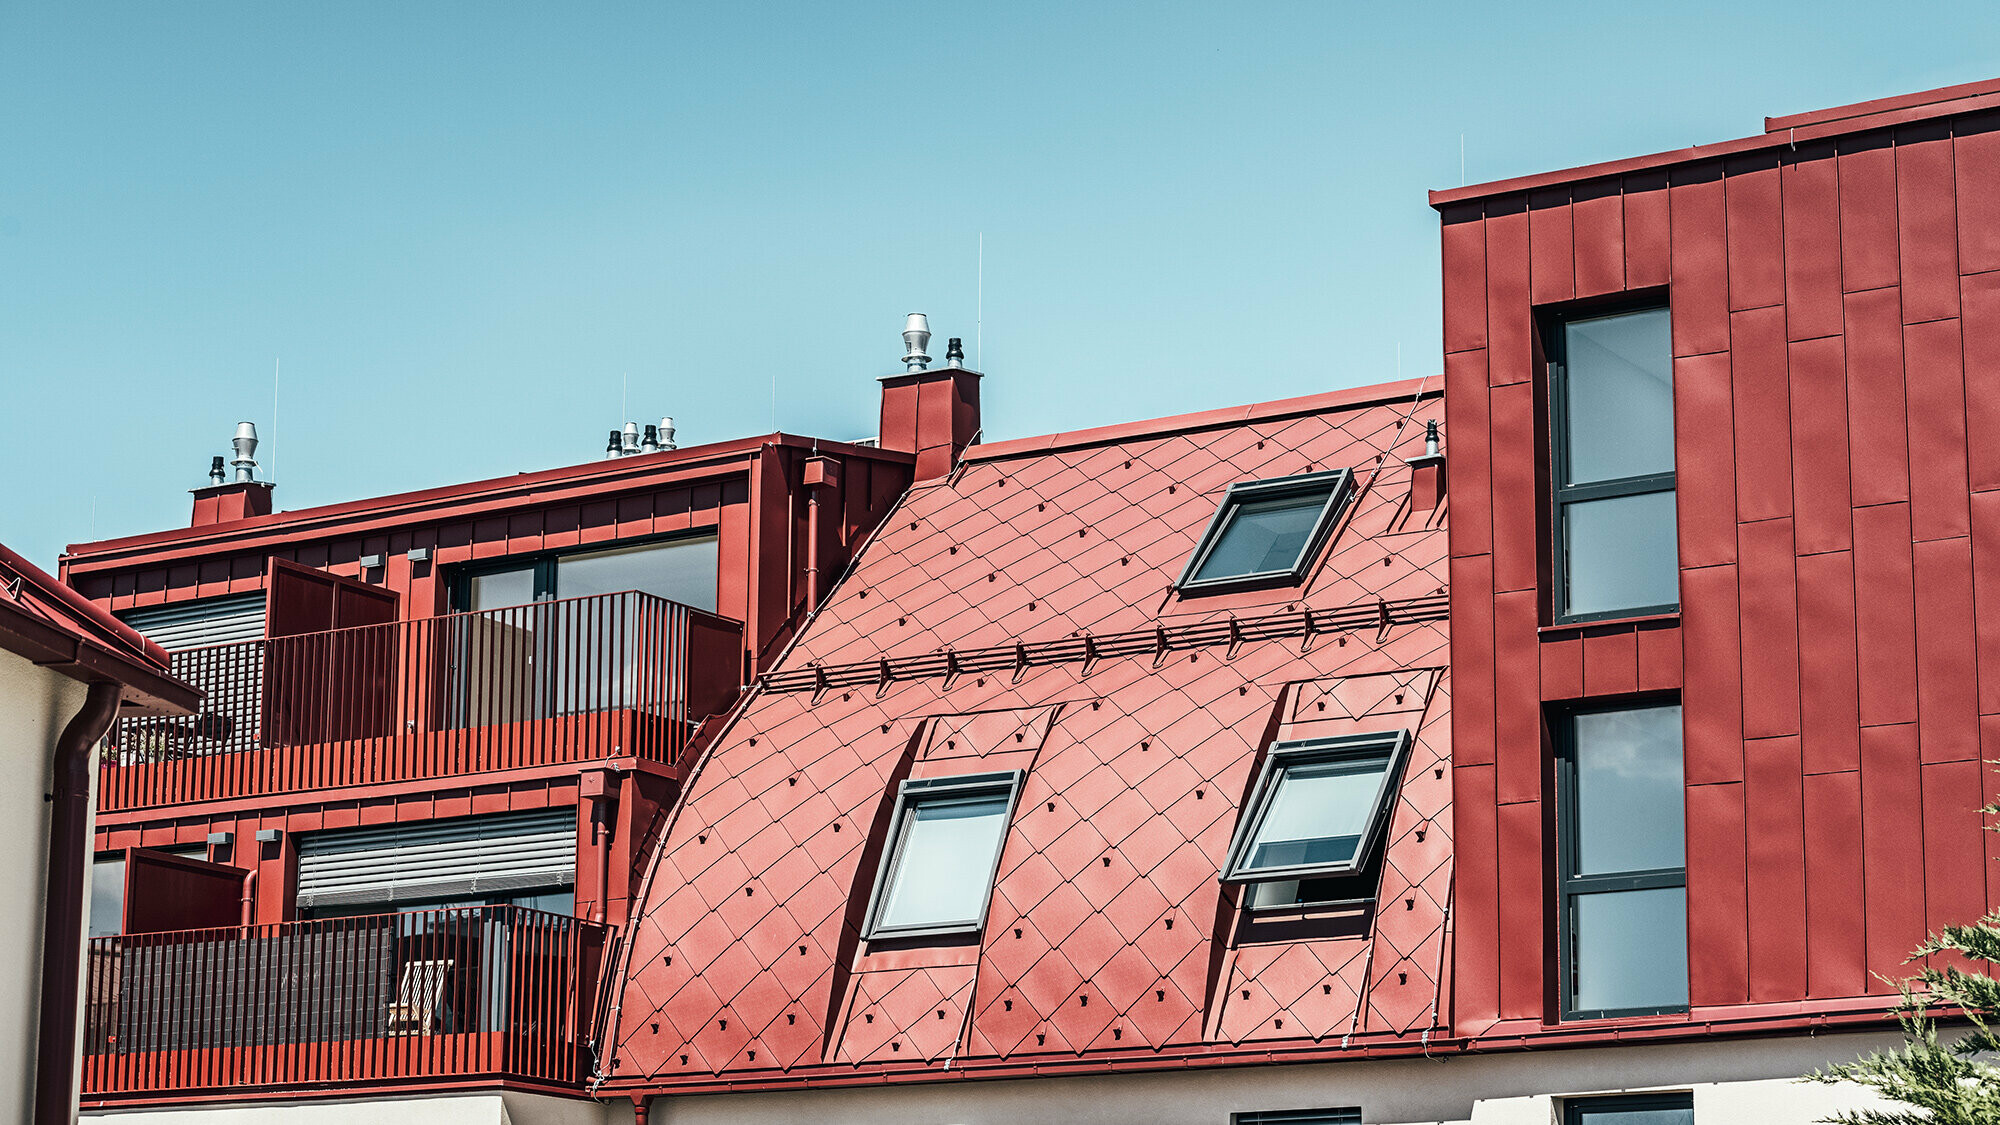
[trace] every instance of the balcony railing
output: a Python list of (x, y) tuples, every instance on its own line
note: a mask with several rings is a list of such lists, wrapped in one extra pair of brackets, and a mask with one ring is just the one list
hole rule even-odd
[(511, 906), (421, 911), (244, 927), (93, 938), (87, 952), (82, 1087), (84, 1100), (219, 1090), (479, 1078), (576, 1086), (591, 1074), (597, 980), (606, 954), (606, 928), (593, 922)]
[(739, 623), (645, 594), (626, 592), (192, 649), (173, 654), (172, 673), (206, 692), (201, 712), (189, 718), (128, 718), (117, 723), (103, 753), (98, 809), (115, 811), (227, 798), (384, 783), (628, 756), (672, 763), (702, 719), (729, 706), (742, 679), (742, 627)]

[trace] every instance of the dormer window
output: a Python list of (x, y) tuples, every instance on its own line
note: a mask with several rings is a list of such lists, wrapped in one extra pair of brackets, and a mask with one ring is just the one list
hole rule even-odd
[(983, 927), (998, 864), (1022, 774), (1014, 772), (908, 780), (901, 784), (891, 819), (889, 844), (872, 894), (864, 936), (873, 940), (979, 932)]
[(1243, 811), (1223, 869), (1224, 881), (1254, 884), (1246, 900), (1253, 907), (1292, 905), (1321, 895), (1301, 893), (1328, 886), (1327, 881), (1360, 873), (1370, 860), (1387, 819), (1386, 812), (1408, 748), (1408, 732), (1397, 731), (1277, 743), (1270, 749)]
[(1177, 586), (1184, 594), (1249, 586), (1295, 584), (1301, 581), (1326, 540), (1347, 500), (1352, 472), (1341, 468), (1278, 479), (1232, 484), (1195, 549)]

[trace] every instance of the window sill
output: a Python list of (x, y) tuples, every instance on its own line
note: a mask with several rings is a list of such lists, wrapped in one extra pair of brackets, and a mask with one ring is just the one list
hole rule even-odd
[(1538, 635), (1543, 638), (1563, 638), (1579, 635), (1589, 631), (1607, 628), (1639, 628), (1657, 625), (1680, 625), (1682, 613), (1676, 610), (1671, 612), (1647, 614), (1624, 617), (1565, 622), (1538, 626)]

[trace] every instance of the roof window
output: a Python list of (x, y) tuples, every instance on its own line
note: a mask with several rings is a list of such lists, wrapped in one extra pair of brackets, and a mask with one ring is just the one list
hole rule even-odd
[(1253, 908), (1295, 905), (1328, 889), (1327, 880), (1362, 872), (1386, 821), (1386, 811), (1409, 746), (1408, 732), (1396, 731), (1277, 743), (1270, 749), (1238, 824), (1223, 871), (1224, 881), (1254, 884), (1245, 901)]
[(1301, 580), (1324, 543), (1347, 500), (1351, 482), (1351, 471), (1341, 468), (1276, 479), (1232, 484), (1196, 547), (1177, 585), (1182, 592), (1202, 592), (1256, 585), (1295, 584)]
[(983, 928), (1001, 850), (1022, 776), (1020, 771), (964, 776), (907, 780), (901, 784), (892, 816), (890, 841), (872, 893), (864, 936), (870, 940), (977, 932)]

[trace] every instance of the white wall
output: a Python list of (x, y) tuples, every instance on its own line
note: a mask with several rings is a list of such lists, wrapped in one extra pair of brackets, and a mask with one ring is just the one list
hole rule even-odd
[(102, 1125), (350, 1125), (381, 1122), (393, 1125), (619, 1125), (631, 1122), (630, 1103), (608, 1107), (591, 1101), (509, 1092), (384, 1098), (359, 1101), (307, 1100), (249, 1105), (198, 1106), (181, 1109), (86, 1113), (81, 1120)]
[(0, 1118), (19, 1122), (30, 1120), (40, 997), (41, 946), (50, 804), (43, 799), (53, 784), (53, 747), (58, 734), (85, 702), (87, 686), (6, 652), (0, 652), (0, 775), (6, 782), (0, 785)]

